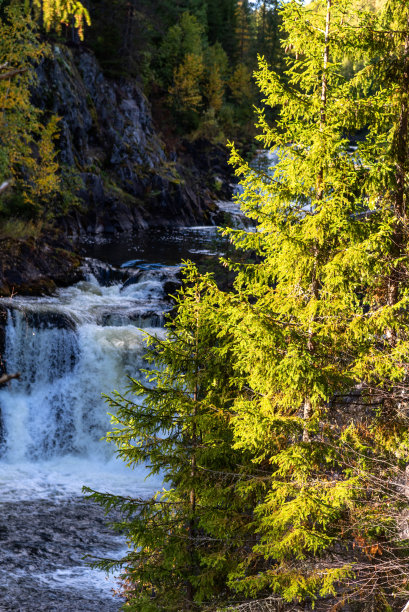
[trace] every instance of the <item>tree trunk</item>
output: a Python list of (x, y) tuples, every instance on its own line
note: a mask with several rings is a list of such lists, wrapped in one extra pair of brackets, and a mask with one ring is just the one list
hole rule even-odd
[[(200, 325), (199, 320), (199, 312), (197, 307), (196, 316), (196, 337), (194, 358), (196, 361), (195, 378), (195, 382), (193, 394), (193, 410), (192, 414), (193, 418), (191, 434), (191, 446), (192, 450), (191, 459), (191, 466), (190, 475), (193, 483), (196, 475), (197, 463), (196, 455), (197, 441), (197, 427), (196, 423), (197, 411), (197, 406), (199, 391), (199, 329)], [(188, 546), (190, 561), (190, 571), (192, 574), (196, 572), (195, 545), (196, 535), (196, 520), (195, 516), (196, 508), (196, 491), (194, 486), (192, 486), (189, 497), (190, 511), (190, 517), (188, 529), (188, 536), (189, 542)], [(194, 609), (194, 598), (195, 588), (191, 581), (188, 581), (187, 588), (187, 599), (189, 603), (189, 609)], [(200, 294), (198, 292), (195, 299), (198, 305), (200, 302)]]
[[(396, 190), (393, 205), (396, 218), (393, 238), (392, 257), (398, 258), (405, 254), (407, 238), (406, 225), (406, 205), (405, 182), (408, 165), (408, 147), (409, 99), (409, 13), (407, 14), (407, 32), (404, 43), (404, 52), (402, 72), (402, 95), (399, 119), (394, 142), (396, 158), (395, 174), (396, 180)], [(393, 267), (388, 284), (387, 301), (388, 305), (392, 305), (396, 304), (399, 298), (399, 286), (406, 274), (399, 263)]]
[[(325, 42), (323, 62), (323, 70), (321, 94), (320, 127), (321, 132), (324, 128), (326, 121), (327, 90), (328, 86), (327, 77), (327, 70), (329, 59), (329, 38), (332, 0), (327, 0), (326, 26), (325, 29)], [(319, 285), (317, 275), (317, 270), (319, 251), (316, 245), (314, 251), (315, 259), (311, 285), (311, 292), (314, 299), (318, 299), (319, 295)], [(317, 178), (317, 200), (322, 200), (323, 196), (323, 182), (324, 176), (323, 169), (321, 166)], [(312, 412), (312, 406), (310, 398), (306, 397), (303, 407), (303, 418), (306, 423), (310, 419)], [(313, 352), (314, 348), (313, 343), (313, 332), (310, 327), (307, 348), (309, 352)], [(307, 428), (304, 427), (302, 438), (304, 442), (308, 442), (310, 438)]]

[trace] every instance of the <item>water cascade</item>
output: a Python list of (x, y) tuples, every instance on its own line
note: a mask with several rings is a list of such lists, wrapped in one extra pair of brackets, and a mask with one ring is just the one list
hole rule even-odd
[(36, 594), (41, 610), (119, 610), (120, 603), (114, 601), (109, 587), (104, 587), (105, 577), (87, 568), (82, 559), (84, 553), (108, 556), (123, 554), (124, 541), (102, 527), (104, 522), (102, 510), (80, 498), (84, 483), (96, 489), (133, 495), (145, 495), (157, 489), (161, 482), (145, 481), (145, 467), (132, 471), (114, 456), (114, 449), (101, 439), (110, 427), (110, 418), (102, 394), (127, 390), (128, 376), (139, 377), (141, 368), (146, 367), (144, 333), (163, 335), (164, 313), (172, 307), (166, 293), (177, 286), (179, 267), (144, 264), (140, 268), (125, 267), (116, 280), (110, 278), (109, 270), (90, 262), (86, 280), (66, 289), (61, 289), (52, 297), (30, 298), (17, 297), (1, 300), (2, 311), (6, 317), (3, 366), (8, 373), (22, 372), (20, 380), (14, 380), (0, 390), (1, 437), (0, 450), (0, 492), (2, 503), (0, 569), (0, 609), (27, 608), (32, 594)]
[(106, 404), (101, 397), (101, 393), (110, 393), (114, 388), (124, 392), (128, 376), (137, 376), (144, 363), (145, 346), (143, 328), (150, 333), (162, 333), (163, 312), (170, 308), (163, 290), (164, 283), (174, 279), (178, 269), (173, 266), (136, 272), (127, 282), (103, 287), (93, 275), (89, 275), (87, 280), (67, 289), (61, 289), (54, 298), (16, 298), (2, 302), (7, 308), (6, 342), (4, 359), (8, 372), (22, 372), (21, 380), (0, 391), (0, 404), (3, 427), (3, 457), (10, 462), (45, 459), (68, 454), (94, 457), (110, 452), (108, 445), (99, 441), (109, 428)]

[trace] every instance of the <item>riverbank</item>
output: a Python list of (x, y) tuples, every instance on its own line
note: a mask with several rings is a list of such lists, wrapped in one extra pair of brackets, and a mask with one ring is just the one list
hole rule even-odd
[[(130, 470), (114, 453), (114, 448), (102, 439), (111, 426), (102, 394), (112, 394), (114, 388), (124, 394), (129, 383), (128, 376), (142, 378), (141, 370), (146, 367), (144, 334), (140, 328), (156, 335), (163, 334), (163, 314), (173, 306), (167, 297), (169, 285), (177, 283), (180, 266), (148, 263), (155, 256), (162, 261), (179, 256), (168, 242), (167, 250), (163, 248), (164, 239), (153, 240), (149, 252), (135, 240), (119, 241), (117, 252), (114, 244), (104, 243), (101, 247), (116, 268), (87, 257), (88, 279), (43, 298), (16, 296), (12, 299), (2, 299), (0, 306), (5, 315), (3, 361), (10, 372), (20, 372), (22, 376), (0, 389), (0, 488), (1, 506), (0, 537), (1, 545), (0, 610), (42, 611), (93, 612), (117, 612), (122, 601), (112, 595), (115, 580), (107, 582), (104, 573), (90, 568), (84, 555), (118, 558), (126, 553), (126, 538), (110, 531), (106, 524), (109, 519), (97, 505), (81, 498), (82, 486), (132, 497), (149, 497), (162, 486), (160, 477), (146, 479), (148, 471), (142, 465)], [(206, 229), (203, 241), (194, 242), (192, 231), (187, 241), (191, 250), (202, 251), (211, 243)], [(180, 244), (179, 235), (173, 240), (176, 246)]]
[(99, 572), (90, 568), (85, 557), (92, 555), (113, 557), (122, 555), (125, 546), (124, 538), (117, 535), (106, 525), (109, 519), (99, 506), (79, 496), (63, 500), (35, 499), (2, 503), (0, 525), (0, 561), (2, 569), (0, 573), (0, 610), (5, 611), (21, 611), (28, 612), (32, 610), (52, 612), (76, 612), (80, 610), (90, 612), (118, 612), (123, 602), (122, 598), (114, 596), (115, 579), (108, 580), (104, 572)]
[(75, 250), (68, 240), (61, 235), (57, 240), (46, 232), (38, 238), (6, 238), (0, 239), (0, 295), (5, 298), (16, 294), (23, 295), (49, 295), (58, 287), (64, 287), (79, 281), (83, 276), (81, 269), (82, 257)]

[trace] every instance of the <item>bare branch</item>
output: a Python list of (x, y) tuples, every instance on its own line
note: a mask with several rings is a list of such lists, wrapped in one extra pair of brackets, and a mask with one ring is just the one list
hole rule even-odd
[(4, 80), (12, 78), (17, 75), (20, 74), (21, 74), (27, 71), (27, 68), (22, 68), (20, 69), (15, 69), (0, 75), (0, 80)]
[(0, 378), (0, 384), (3, 384), (8, 382), (13, 379), (19, 379), (21, 375), (20, 373), (17, 373), (13, 374), (3, 374)]
[(4, 181), (1, 185), (0, 183), (0, 194), (6, 190), (11, 184), (11, 180), (6, 180), (8, 181)]

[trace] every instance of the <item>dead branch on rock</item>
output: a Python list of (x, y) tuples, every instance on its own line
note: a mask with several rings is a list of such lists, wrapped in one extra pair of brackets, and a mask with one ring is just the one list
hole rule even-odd
[(0, 378), (0, 384), (3, 384), (8, 382), (11, 380), (15, 379), (19, 379), (21, 375), (21, 373), (16, 373), (14, 374), (3, 374)]

